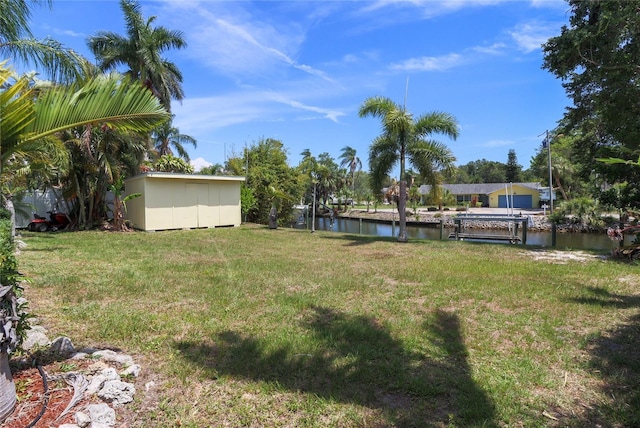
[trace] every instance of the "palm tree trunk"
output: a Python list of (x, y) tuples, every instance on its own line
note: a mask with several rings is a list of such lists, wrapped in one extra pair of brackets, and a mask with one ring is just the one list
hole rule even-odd
[(7, 352), (0, 352), (0, 423), (4, 421), (14, 410), (17, 399), (15, 384), (12, 375), (9, 365), (9, 357)]
[(400, 183), (398, 200), (399, 220), (399, 229), (398, 242), (406, 242), (408, 241), (406, 233), (406, 181), (401, 179)]

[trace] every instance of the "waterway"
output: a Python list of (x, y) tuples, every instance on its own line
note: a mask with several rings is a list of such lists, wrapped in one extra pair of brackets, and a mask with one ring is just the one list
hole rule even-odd
[[(332, 224), (329, 218), (321, 217), (316, 219), (316, 230), (323, 230), (344, 233), (370, 235), (386, 237), (398, 236), (399, 228), (398, 224), (393, 224), (363, 221), (353, 219), (335, 218)], [(610, 250), (618, 247), (619, 243), (610, 240), (604, 232), (602, 233), (557, 233), (555, 247), (561, 249), (565, 248), (599, 250)], [(440, 227), (415, 226), (407, 225), (407, 235), (409, 239), (440, 239)], [(527, 246), (535, 246), (552, 247), (552, 232), (527, 231)], [(453, 228), (444, 228), (442, 235), (443, 239), (449, 239), (449, 235), (453, 232)], [(491, 234), (509, 234), (508, 230), (491, 231)], [(306, 229), (306, 224), (298, 224), (296, 228)], [(508, 241), (487, 241), (497, 243), (508, 244)], [(476, 233), (484, 233), (479, 229)], [(518, 236), (523, 236), (519, 230)]]

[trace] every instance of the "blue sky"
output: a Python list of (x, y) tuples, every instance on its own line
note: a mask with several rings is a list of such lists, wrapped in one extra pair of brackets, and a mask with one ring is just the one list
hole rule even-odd
[[(569, 102), (559, 80), (541, 68), (543, 56), (540, 45), (557, 34), (568, 19), (568, 5), (562, 0), (336, 1), (164, 1), (140, 1), (144, 17), (156, 16), (155, 25), (182, 31), (188, 47), (164, 54), (183, 71), (185, 100), (172, 103), (175, 127), (197, 139), (197, 149), (187, 148), (196, 165), (219, 163), (261, 138), (276, 138), (284, 143), (291, 166), (299, 164), (301, 152), (308, 148), (316, 156), (326, 151), (337, 160), (344, 146), (355, 147), (366, 171), (370, 141), (381, 132), (379, 119), (358, 117), (358, 108), (370, 96), (386, 96), (405, 106), (415, 115), (439, 110), (455, 115), (460, 125), (460, 137), (455, 141), (437, 135), (455, 154), (458, 166), (481, 158), (506, 163), (509, 149), (515, 149), (520, 164), (527, 168), (546, 131), (555, 128)], [(123, 15), (117, 1), (54, 1), (53, 8), (35, 8), (31, 25), (36, 37), (50, 36), (93, 60), (85, 40), (102, 29), (125, 35)]]

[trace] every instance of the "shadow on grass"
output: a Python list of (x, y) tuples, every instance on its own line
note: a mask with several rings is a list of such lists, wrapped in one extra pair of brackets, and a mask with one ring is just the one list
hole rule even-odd
[(340, 233), (338, 234), (326, 234), (322, 236), (322, 239), (338, 240), (347, 242), (346, 246), (357, 246), (370, 244), (378, 242), (396, 242), (398, 238), (392, 237), (386, 237), (371, 235), (364, 235), (352, 234)]
[[(587, 345), (587, 351), (591, 354), (590, 369), (604, 380), (602, 388), (605, 395), (612, 398), (611, 402), (590, 404), (586, 417), (590, 426), (640, 426), (640, 312), (628, 319), (625, 323), (616, 325), (596, 337), (591, 338)], [(572, 301), (583, 304), (605, 307), (624, 308), (640, 308), (640, 295), (622, 295), (611, 293), (605, 289), (594, 287), (587, 287), (593, 296), (572, 299)], [(583, 421), (570, 426), (583, 426)]]
[(497, 426), (493, 420), (495, 412), (493, 404), (487, 395), (474, 383), (463, 343), (459, 321), (455, 315), (442, 311), (437, 312), (432, 319), (424, 323), (425, 334), (437, 349), (437, 357), (407, 349), (374, 318), (363, 316), (354, 316), (323, 307), (312, 307), (305, 312), (302, 324), (316, 345), (316, 352), (301, 354), (289, 344), (273, 346), (268, 338), (248, 337), (232, 330), (219, 334), (212, 345), (183, 341), (174, 344), (181, 356), (207, 370), (210, 376), (226, 375), (256, 381), (270, 382), (290, 390), (314, 394), (320, 397), (345, 403), (351, 403), (378, 410), (387, 422), (373, 420), (375, 426), (387, 426), (388, 422), (395, 426), (420, 427), (446, 424), (452, 422), (464, 426)]

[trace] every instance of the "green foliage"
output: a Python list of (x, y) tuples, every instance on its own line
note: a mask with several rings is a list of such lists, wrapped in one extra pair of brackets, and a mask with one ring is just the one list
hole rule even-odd
[(485, 159), (481, 159), (467, 163), (458, 167), (458, 172), (456, 176), (456, 182), (459, 183), (469, 184), (476, 183), (503, 183), (507, 182), (506, 165), (497, 161), (490, 161)]
[(0, 206), (0, 220), (11, 220), (11, 211), (6, 208), (2, 206)]
[(238, 175), (246, 175), (247, 179), (244, 186), (252, 192), (254, 203), (246, 206), (247, 210), (245, 213), (247, 221), (264, 224), (268, 224), (270, 208), (276, 205), (278, 221), (283, 224), (289, 221), (293, 208), (293, 201), (299, 198), (301, 194), (296, 171), (288, 165), (286, 150), (281, 142), (275, 139), (265, 138), (247, 148), (244, 155), (248, 157), (248, 172), (244, 167), (247, 163), (247, 158), (232, 157), (228, 160), (227, 165), (233, 168), (232, 173)]
[[(640, 170), (628, 164), (603, 163), (596, 160), (603, 158), (616, 158), (635, 161), (638, 157), (636, 152), (640, 147), (640, 127), (637, 119), (640, 115), (640, 87), (637, 83), (640, 77), (637, 59), (640, 55), (640, 44), (637, 37), (640, 32), (640, 18), (636, 2), (621, 0), (597, 0), (591, 1), (569, 0), (570, 12), (569, 26), (564, 26), (559, 35), (548, 40), (544, 47), (544, 67), (563, 81), (563, 85), (573, 104), (562, 121), (563, 132), (574, 137), (572, 160), (578, 164), (577, 176), (585, 182), (591, 182), (594, 196), (600, 198), (604, 183), (608, 185), (627, 182), (637, 188), (640, 181)], [(638, 207), (640, 203), (637, 192), (632, 192), (619, 198), (617, 208)]]
[(162, 172), (168, 172), (189, 174), (193, 174), (194, 170), (192, 166), (185, 159), (181, 158), (169, 154), (167, 155), (161, 156), (158, 160), (154, 162), (152, 167), (155, 171)]
[(508, 160), (505, 166), (505, 174), (506, 182), (516, 183), (522, 181), (522, 166), (518, 164), (517, 158), (515, 150), (510, 149), (508, 153)]
[(594, 229), (599, 229), (604, 227), (605, 223), (602, 217), (602, 211), (601, 207), (597, 202), (590, 198), (583, 197), (561, 202), (555, 209), (553, 213), (549, 216), (550, 221), (556, 224), (563, 224), (576, 225)]
[(257, 205), (257, 201), (254, 195), (253, 189), (249, 188), (246, 183), (242, 183), (240, 196), (241, 202), (241, 212), (246, 221), (247, 216), (250, 210), (251, 210)]
[(15, 245), (12, 236), (12, 225), (10, 220), (0, 218), (0, 323), (3, 327), (0, 331), (0, 352), (12, 352), (18, 348), (21, 344), (29, 327), (28, 321), (30, 317), (26, 312), (26, 304), (19, 304), (16, 299), (22, 295), (23, 289), (21, 285), (22, 277), (18, 270), (15, 254)]

